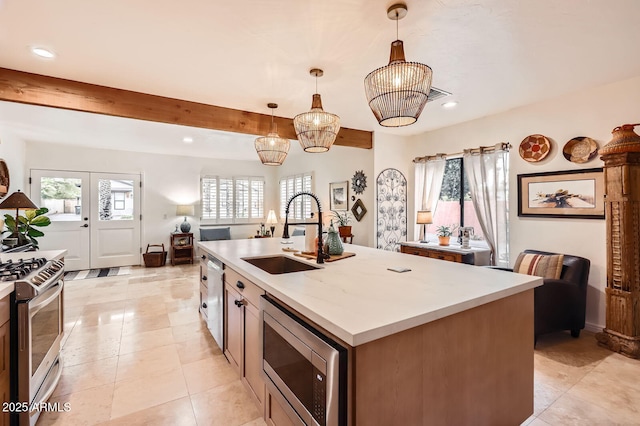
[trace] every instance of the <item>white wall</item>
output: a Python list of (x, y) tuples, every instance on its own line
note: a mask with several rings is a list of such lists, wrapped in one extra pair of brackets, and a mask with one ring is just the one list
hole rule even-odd
[[(640, 96), (640, 77), (632, 79), (558, 97), (548, 101), (522, 107), (502, 113), (412, 137), (410, 157), (434, 154), (439, 152), (450, 153), (460, 151), (465, 148), (492, 145), (499, 142), (510, 142), (513, 146), (510, 156), (510, 248), (512, 266), (518, 253), (527, 248), (578, 255), (591, 260), (587, 307), (587, 329), (600, 330), (605, 324), (606, 250), (606, 228), (604, 220), (574, 219), (522, 218), (517, 217), (517, 174), (599, 167), (603, 165), (601, 160), (595, 159), (585, 165), (568, 162), (561, 153), (565, 143), (576, 136), (587, 136), (596, 140), (602, 148), (611, 138), (611, 130), (620, 124), (640, 122), (638, 103)], [(552, 151), (546, 159), (537, 163), (528, 163), (519, 156), (518, 149), (520, 143), (526, 136), (537, 133), (543, 134), (553, 141)]]
[[(192, 204), (200, 202), (200, 176), (205, 174), (225, 176), (244, 175), (265, 177), (265, 214), (270, 209), (278, 210), (276, 173), (274, 167), (264, 166), (258, 161), (246, 161), (224, 160), (179, 156), (96, 149), (45, 143), (27, 142), (26, 147), (26, 174), (31, 169), (43, 169), (127, 173), (141, 173), (143, 178), (142, 199), (143, 221), (142, 238), (143, 250), (148, 243), (155, 244), (164, 243), (168, 248), (170, 234), (184, 218), (175, 216), (177, 204)], [(255, 234), (260, 224), (231, 225), (231, 238), (246, 238)], [(199, 239), (199, 217), (188, 218), (195, 238)], [(196, 205), (196, 217), (200, 209)]]
[[(374, 246), (375, 240), (372, 230), (375, 222), (374, 194), (375, 190), (375, 179), (373, 165), (373, 150), (340, 146), (334, 146), (326, 153), (303, 153), (297, 142), (293, 140), (290, 153), (282, 166), (278, 167), (278, 177), (286, 176), (308, 172), (313, 172), (313, 192), (320, 198), (323, 214), (323, 221), (328, 224), (327, 217), (331, 217), (329, 210), (329, 184), (333, 182), (349, 181), (348, 196), (348, 207), (350, 210), (353, 204), (351, 196), (356, 195), (356, 200), (360, 198), (368, 211), (359, 223), (353, 218), (350, 224), (354, 235), (353, 243), (365, 246)], [(354, 194), (351, 188), (351, 179), (355, 172), (360, 170), (364, 171), (367, 186), (362, 194)]]
[(28, 194), (28, 188), (26, 188), (25, 163), (25, 157), (26, 145), (24, 141), (12, 134), (10, 130), (5, 128), (0, 127), (0, 158), (4, 159), (9, 170), (10, 180), (9, 194), (19, 190)]

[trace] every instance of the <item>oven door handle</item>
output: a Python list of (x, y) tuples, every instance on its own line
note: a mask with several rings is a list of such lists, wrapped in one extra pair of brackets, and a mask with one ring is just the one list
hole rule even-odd
[[(33, 300), (35, 301), (29, 304), (29, 311), (31, 315), (33, 315), (60, 295), (63, 289), (63, 281), (59, 281), (43, 293), (34, 299)], [(41, 301), (40, 298), (45, 298)]]

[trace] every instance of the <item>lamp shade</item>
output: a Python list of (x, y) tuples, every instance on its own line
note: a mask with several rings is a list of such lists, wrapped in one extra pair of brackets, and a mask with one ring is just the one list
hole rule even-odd
[(25, 194), (18, 190), (3, 200), (0, 204), (0, 209), (36, 209), (38, 208)]
[(270, 132), (265, 136), (256, 138), (254, 145), (262, 164), (275, 166), (282, 165), (288, 153), (290, 146), (289, 140), (279, 136), (277, 132), (277, 125), (273, 119), (273, 110), (279, 106), (274, 103), (269, 103), (268, 107), (272, 109), (271, 126)]
[(428, 210), (421, 210), (417, 212), (416, 224), (432, 224), (433, 222), (432, 212)]
[(194, 207), (193, 205), (178, 205), (176, 211), (176, 216), (194, 216), (195, 212)]
[(268, 215), (266, 221), (267, 224), (277, 224), (278, 222), (276, 215), (274, 210), (270, 210), (268, 213)]

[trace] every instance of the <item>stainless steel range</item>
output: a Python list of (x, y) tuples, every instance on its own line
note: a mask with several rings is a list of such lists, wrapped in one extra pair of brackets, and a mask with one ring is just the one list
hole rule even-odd
[(27, 425), (34, 425), (40, 415), (40, 408), (50, 396), (58, 383), (62, 370), (60, 354), (63, 326), (63, 314), (64, 262), (60, 260), (48, 261), (44, 258), (32, 258), (0, 264), (0, 281), (15, 281), (15, 291), (12, 296), (11, 343), (12, 350), (11, 359), (11, 399), (16, 409), (13, 414), (12, 424)]

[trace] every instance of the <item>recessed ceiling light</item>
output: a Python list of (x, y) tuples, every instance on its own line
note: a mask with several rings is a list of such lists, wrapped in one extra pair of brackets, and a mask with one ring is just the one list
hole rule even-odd
[(41, 47), (31, 47), (31, 49), (32, 53), (33, 53), (39, 57), (47, 59), (52, 59), (56, 56), (54, 52), (48, 49)]
[(184, 143), (189, 144), (193, 143), (193, 139), (194, 138), (186, 136), (188, 137), (184, 137), (183, 140)]
[(442, 104), (442, 107), (445, 108), (450, 109), (455, 107), (459, 103), (456, 101), (450, 101)]

